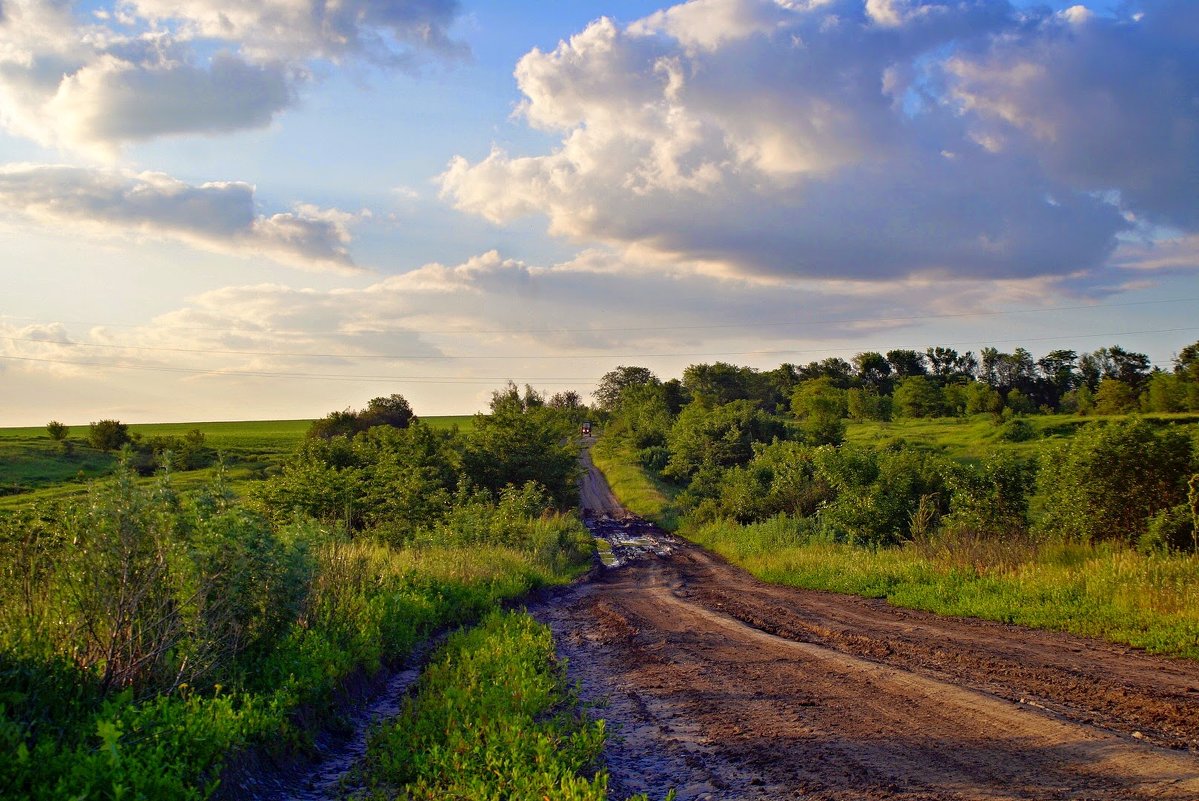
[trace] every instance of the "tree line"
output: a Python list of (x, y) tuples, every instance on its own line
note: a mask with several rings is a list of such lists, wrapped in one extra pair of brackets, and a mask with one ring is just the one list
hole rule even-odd
[[(1114, 346), (1083, 354), (1058, 349), (1037, 360), (1022, 347), (1009, 354), (987, 347), (977, 356), (947, 348), (860, 353), (850, 362), (835, 358), (765, 371), (723, 363), (690, 365), (679, 379), (661, 380), (647, 368), (622, 366), (603, 376), (595, 400), (608, 416), (607, 435), (626, 445), (640, 465), (682, 488), (676, 503), (693, 524), (724, 517), (748, 524), (782, 514), (802, 519), (812, 534), (871, 545), (890, 544), (940, 534), (994, 537), (1069, 537), (1093, 541), (1111, 539), (1147, 548), (1194, 549), (1199, 542), (1199, 469), (1193, 432), (1136, 418), (1082, 428), (1072, 439), (1044, 446), (1036, 459), (999, 452), (975, 464), (950, 459), (932, 449), (896, 442), (878, 450), (844, 445), (847, 420), (989, 415), (997, 424), (999, 440), (1022, 441), (1037, 434), (1024, 415), (1034, 413), (1106, 414), (1199, 411), (1199, 345), (1182, 349), (1169, 372), (1151, 367), (1148, 357)], [(1034, 495), (1043, 500), (1036, 515), (1029, 511)]]

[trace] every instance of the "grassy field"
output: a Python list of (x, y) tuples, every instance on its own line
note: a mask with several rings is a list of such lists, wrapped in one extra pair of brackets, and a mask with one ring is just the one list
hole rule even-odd
[[(1034, 456), (1046, 443), (1070, 438), (1081, 427), (1092, 422), (1118, 418), (1070, 415), (1033, 415), (1021, 418), (1031, 428), (1031, 437), (1025, 441), (1013, 442), (1005, 439), (1003, 424), (997, 424), (989, 414), (965, 418), (903, 419), (884, 422), (849, 422), (846, 431), (846, 443), (866, 447), (882, 447), (901, 441), (910, 445), (923, 446), (940, 451), (953, 458), (976, 461), (991, 451), (1007, 451), (1027, 457)], [(1164, 425), (1173, 423), (1192, 424), (1199, 422), (1199, 415), (1192, 413), (1142, 415), (1143, 419)]]
[[(0, 511), (11, 510), (32, 502), (49, 502), (79, 494), (91, 480), (111, 473), (118, 462), (116, 453), (94, 450), (87, 443), (87, 425), (71, 426), (67, 439), (72, 447), (69, 453), (49, 437), (45, 427), (0, 428)], [(270, 468), (280, 464), (300, 444), (312, 420), (281, 420), (277, 421), (235, 421), (145, 424), (129, 424), (129, 433), (147, 439), (158, 437), (181, 437), (198, 428), (204, 435), (205, 445), (222, 454), (229, 468), (229, 476), (235, 489), (264, 476)], [(474, 417), (468, 416), (421, 417), (421, 423), (437, 429), (459, 428), (464, 431), (472, 428)], [(178, 474), (177, 483), (181, 489), (197, 488), (211, 481), (212, 467)]]

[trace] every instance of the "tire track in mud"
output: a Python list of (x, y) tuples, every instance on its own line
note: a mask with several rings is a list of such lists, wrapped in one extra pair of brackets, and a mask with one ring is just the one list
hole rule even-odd
[[(585, 698), (607, 703), (596, 711), (616, 731), (606, 752), (614, 798), (643, 790), (658, 798), (674, 786), (682, 799), (714, 798), (893, 799), (904, 801), (1051, 799), (1134, 801), (1141, 799), (1199, 799), (1199, 665), (1069, 636), (897, 609), (880, 602), (764, 584), (699, 548), (608, 509), (608, 514), (586, 516), (593, 532), (614, 537), (614, 554), (623, 562), (531, 609), (554, 633)], [(658, 546), (626, 551), (619, 542), (628, 533)], [(604, 498), (606, 488), (592, 488), (583, 497)]]

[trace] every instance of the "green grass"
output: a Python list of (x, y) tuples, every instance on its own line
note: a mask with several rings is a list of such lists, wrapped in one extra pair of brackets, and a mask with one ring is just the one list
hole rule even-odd
[(673, 497), (677, 490), (664, 482), (657, 480), (635, 462), (631, 447), (619, 440), (600, 438), (591, 449), (591, 458), (598, 469), (603, 473), (614, 493), (627, 509), (669, 531), (677, 530), (679, 523), (678, 513), (673, 503)]
[[(241, 687), (194, 689), (137, 701), (125, 692), (97, 705), (86, 691), (88, 685), (69, 662), (7, 648), (0, 650), (0, 748), (10, 757), (0, 761), (0, 798), (36, 801), (67, 798), (110, 799), (202, 799), (228, 756), (249, 745), (284, 751), (303, 750), (311, 735), (302, 727), (329, 706), (334, 690), (347, 676), (396, 662), (436, 628), (468, 622), (536, 587), (568, 581), (588, 567), (588, 557), (564, 560), (558, 551), (498, 546), (401, 548), (362, 541), (347, 542), (320, 535), (313, 544), (314, 574), (304, 613), (254, 665)], [(27, 711), (49, 693), (51, 717), (66, 720), (55, 736), (32, 737), (18, 709)], [(578, 544), (590, 541), (580, 523), (563, 519)], [(300, 707), (310, 711), (301, 719), (294, 714)]]
[(400, 715), (376, 731), (370, 741), (363, 776), (371, 799), (514, 799), (576, 801), (600, 801), (607, 798), (607, 773), (598, 767), (605, 737), (604, 722), (589, 720), (580, 710), (576, 696), (565, 680), (565, 665), (556, 660), (551, 632), (524, 613), (492, 612), (475, 628), (453, 634), (420, 678), (416, 693), (407, 700)]
[[(1006, 442), (1001, 435), (1001, 427), (989, 414), (965, 418), (901, 419), (887, 422), (849, 422), (846, 431), (846, 443), (864, 447), (881, 447), (899, 441), (940, 451), (953, 458), (976, 461), (992, 451), (1006, 451), (1027, 457), (1034, 456), (1049, 442), (1070, 438), (1082, 426), (1095, 421), (1123, 419), (1123, 416), (1031, 415), (1024, 418), (1034, 430), (1034, 437), (1024, 442)], [(1192, 424), (1199, 422), (1199, 415), (1192, 413), (1142, 415), (1144, 419), (1166, 425), (1171, 423)]]
[[(89, 481), (112, 473), (117, 463), (116, 453), (98, 451), (87, 445), (87, 425), (71, 426), (68, 436), (73, 451), (67, 453), (49, 437), (44, 427), (0, 428), (0, 512), (11, 511), (32, 503), (49, 503), (80, 495)], [(267, 470), (280, 464), (297, 448), (311, 424), (312, 420), (279, 420), (141, 424), (129, 424), (129, 432), (144, 437), (180, 437), (197, 428), (205, 435), (205, 445), (222, 453), (229, 467), (229, 478), (235, 491), (242, 495), (249, 482), (263, 478)], [(473, 415), (420, 417), (422, 424), (438, 429), (458, 428), (468, 432), (473, 426)], [(211, 482), (213, 468), (180, 473), (176, 479), (177, 487), (187, 490), (201, 487)]]
[(796, 521), (779, 518), (745, 527), (723, 521), (684, 531), (685, 535), (771, 583), (885, 599), (893, 605), (948, 615), (980, 618), (1104, 639), (1160, 653), (1199, 659), (1199, 555), (1147, 555), (1115, 546), (1046, 545), (1005, 555), (992, 549), (979, 564), (967, 555), (967, 545), (940, 552), (912, 545), (874, 550), (827, 542), (803, 542)]

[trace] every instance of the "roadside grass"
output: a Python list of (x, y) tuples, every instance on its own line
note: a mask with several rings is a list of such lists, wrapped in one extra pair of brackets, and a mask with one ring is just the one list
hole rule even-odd
[[(396, 547), (360, 540), (349, 540), (312, 524), (301, 524), (295, 535), (308, 543), (300, 550), (311, 554), (311, 578), (302, 613), (269, 648), (227, 676), (223, 687), (179, 687), (176, 692), (139, 699), (128, 691), (104, 697), (95, 686), (95, 678), (78, 670), (52, 641), (37, 640), (17, 603), (6, 604), (0, 635), (0, 673), (6, 693), (0, 696), (0, 749), (11, 757), (0, 762), (0, 799), (202, 799), (209, 795), (226, 759), (248, 746), (289, 751), (311, 747), (305, 723), (329, 715), (334, 690), (355, 672), (370, 673), (401, 660), (434, 630), (475, 620), (499, 604), (541, 586), (568, 581), (589, 567), (590, 538), (577, 519), (544, 518), (534, 540), (522, 548), (483, 544), (466, 547)], [(562, 549), (547, 548), (541, 539), (565, 543)]]
[(477, 627), (455, 633), (433, 658), (399, 716), (376, 730), (370, 739), (361, 778), (367, 790), (359, 797), (373, 799), (506, 799), (600, 801), (607, 798), (607, 773), (599, 766), (606, 732), (602, 720), (591, 720), (581, 709), (575, 690), (567, 683), (564, 664), (556, 660), (551, 632), (524, 612), (490, 612)]
[(679, 514), (673, 503), (673, 497), (677, 490), (666, 483), (658, 480), (636, 463), (630, 446), (618, 440), (601, 438), (591, 447), (591, 457), (594, 464), (604, 475), (614, 493), (624, 506), (634, 513), (653, 522), (665, 531), (676, 531), (679, 526)]
[[(696, 527), (682, 526), (681, 534), (771, 583), (884, 599), (895, 605), (949, 615), (975, 617), (1099, 638), (1160, 653), (1199, 659), (1199, 554), (1144, 554), (1116, 545), (1034, 544), (1027, 542), (928, 542), (891, 548), (865, 548), (813, 539), (811, 522), (782, 516), (754, 524), (719, 521)], [(634, 512), (650, 517), (672, 512), (666, 495), (626, 449), (601, 439), (593, 449), (593, 457), (606, 475), (618, 477), (611, 487), (619, 499)], [(933, 442), (947, 444), (958, 434), (962, 457), (978, 421), (907, 421), (887, 430), (874, 423), (874, 430), (922, 431)], [(1094, 419), (1041, 417), (1042, 430), (1052, 430), (1051, 422), (1070, 427)], [(1160, 415), (1164, 421), (1188, 422), (1194, 415)]]
[(1199, 554), (1142, 554), (1120, 546), (1055, 544), (1012, 546), (1011, 554), (987, 553), (989, 564), (973, 564), (959, 552), (911, 545), (893, 548), (867, 549), (839, 543), (804, 541), (801, 521), (781, 517), (748, 526), (720, 520), (682, 533), (690, 539), (741, 566), (759, 578), (772, 583), (885, 599), (893, 605), (948, 615), (980, 618), (1108, 640), (1163, 654), (1199, 659)]

